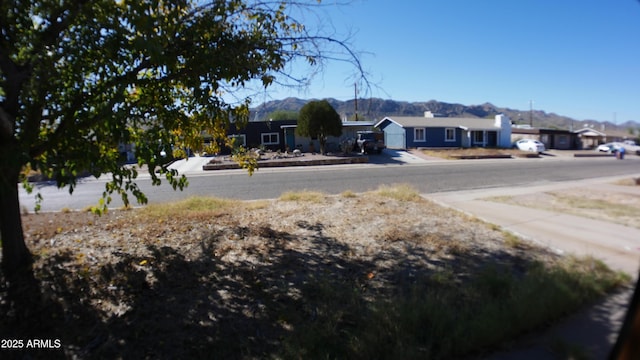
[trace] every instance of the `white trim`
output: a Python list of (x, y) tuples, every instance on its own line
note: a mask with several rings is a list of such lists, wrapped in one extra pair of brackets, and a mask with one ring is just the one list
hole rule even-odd
[[(416, 142), (426, 142), (426, 128), (422, 127), (418, 128), (414, 128), (414, 136), (413, 141)], [(422, 139), (418, 139), (417, 135), (417, 131), (419, 130), (422, 130)]]
[(241, 139), (241, 144), (238, 145), (243, 145), (241, 146), (246, 147), (246, 135), (244, 134), (233, 134), (226, 136), (231, 139), (235, 138), (238, 139), (238, 138)]
[(375, 123), (371, 121), (343, 121), (342, 124), (343, 127), (370, 127), (375, 125)]
[[(280, 143), (280, 134), (277, 132), (271, 132), (267, 133), (261, 133), (261, 144), (264, 145), (279, 145)], [(268, 141), (265, 141), (265, 136), (269, 137)], [(272, 135), (273, 137), (275, 134), (275, 141), (273, 141)]]
[(594, 134), (590, 136), (606, 136), (606, 134), (597, 130), (593, 128), (587, 127), (579, 129), (575, 131), (574, 132), (574, 133), (581, 134), (591, 132)]
[[(455, 142), (456, 140), (456, 132), (454, 127), (448, 127), (446, 128), (445, 129), (445, 137), (444, 141), (447, 142)], [(453, 135), (452, 139), (447, 137), (449, 131), (452, 131)]]
[(388, 121), (397, 125), (402, 128), (404, 128), (404, 126), (396, 121), (389, 117), (386, 117), (374, 125), (374, 127), (379, 128), (379, 127), (384, 121)]
[[(486, 131), (482, 130), (478, 131), (479, 130), (476, 130), (472, 131), (472, 144), (483, 144), (483, 146), (486, 142), (487, 134), (486, 136)], [(482, 139), (480, 141), (476, 141), (476, 135), (478, 134), (482, 135)]]

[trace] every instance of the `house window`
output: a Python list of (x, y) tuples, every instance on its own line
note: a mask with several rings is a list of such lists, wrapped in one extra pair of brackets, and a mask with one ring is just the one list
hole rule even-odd
[(455, 140), (455, 129), (453, 128), (446, 128), (445, 131), (445, 141), (450, 142), (456, 141)]
[(568, 136), (566, 135), (561, 135), (558, 137), (558, 141), (559, 145), (566, 145), (568, 142)]
[(227, 137), (233, 141), (233, 147), (240, 146), (246, 147), (246, 137), (244, 134), (241, 134), (237, 135), (230, 135)]
[(262, 138), (262, 142), (260, 142), (264, 145), (277, 145), (280, 143), (279, 140), (279, 133), (262, 133), (261, 138)]
[(484, 143), (484, 132), (482, 131), (474, 131), (473, 134), (473, 142), (476, 144), (480, 144)]
[(414, 141), (417, 142), (425, 142), (426, 140), (425, 128), (415, 128), (414, 131)]

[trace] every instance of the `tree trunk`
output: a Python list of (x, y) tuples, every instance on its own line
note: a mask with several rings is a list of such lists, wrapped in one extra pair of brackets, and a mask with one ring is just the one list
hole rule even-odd
[(618, 334), (617, 340), (609, 355), (609, 359), (614, 360), (625, 360), (640, 359), (640, 344), (638, 340), (640, 337), (640, 274), (639, 276), (632, 297), (629, 304), (623, 325)]
[(8, 166), (4, 166), (0, 168), (3, 173), (1, 178), (0, 187), (0, 238), (2, 242), (2, 269), (6, 280), (8, 280), (11, 288), (19, 287), (23, 281), (29, 281), (33, 278), (32, 269), (32, 256), (25, 243), (24, 238), (21, 218), (18, 192), (19, 170), (12, 169)]

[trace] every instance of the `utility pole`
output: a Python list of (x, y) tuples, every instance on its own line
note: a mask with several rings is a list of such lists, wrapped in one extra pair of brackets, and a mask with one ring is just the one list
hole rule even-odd
[(530, 100), (530, 112), (529, 117), (530, 123), (530, 127), (533, 127), (533, 100)]
[(357, 105), (358, 100), (357, 87), (357, 83), (354, 83), (355, 107), (355, 121), (358, 121), (358, 103)]

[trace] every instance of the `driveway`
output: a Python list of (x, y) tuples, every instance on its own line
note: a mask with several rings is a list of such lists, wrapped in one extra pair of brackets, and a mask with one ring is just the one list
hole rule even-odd
[[(425, 156), (420, 155), (420, 153), (416, 151), (410, 151), (395, 149), (384, 149), (382, 153), (377, 155), (369, 155), (369, 163), (380, 164), (386, 164), (390, 163), (403, 164), (419, 164), (429, 162), (430, 160)], [(430, 161), (442, 160), (434, 158)]]
[[(542, 194), (549, 191), (560, 192), (564, 189), (579, 187), (596, 190), (618, 191), (625, 196), (640, 197), (640, 186), (612, 186), (619, 179), (629, 179), (629, 176), (551, 183), (538, 186), (497, 188), (428, 194), (422, 196), (445, 206), (454, 208), (499, 226), (522, 237), (546, 246), (561, 254), (573, 253), (582, 256), (593, 256), (601, 260), (612, 268), (624, 271), (636, 278), (640, 264), (640, 229), (582, 217), (512, 205), (486, 200), (490, 197), (529, 194)], [(620, 330), (633, 289), (629, 287), (609, 297), (578, 314), (572, 316), (543, 333), (529, 335), (511, 350), (492, 355), (488, 359), (553, 359), (558, 357), (550, 351), (550, 343), (560, 340), (568, 344), (577, 345), (595, 359), (607, 358)]]
[(207, 157), (196, 156), (185, 159), (176, 160), (169, 168), (177, 170), (180, 174), (184, 174), (186, 175), (196, 173), (200, 173), (204, 171), (203, 166), (209, 162), (214, 157)]

